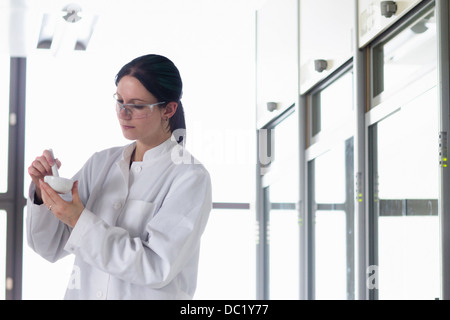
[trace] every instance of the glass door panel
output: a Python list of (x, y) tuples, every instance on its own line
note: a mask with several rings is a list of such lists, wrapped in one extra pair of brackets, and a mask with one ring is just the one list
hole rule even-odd
[(270, 201), (268, 243), (269, 243), (269, 288), (270, 292), (269, 297), (275, 300), (281, 299), (285, 300), (294, 299), (299, 299), (299, 237), (298, 212), (296, 204), (298, 196), (295, 191), (298, 192), (296, 175), (285, 175), (277, 181), (270, 185)]
[(321, 132), (330, 132), (343, 124), (351, 116), (353, 109), (353, 98), (352, 94), (353, 88), (353, 72), (346, 72), (346, 73), (333, 82), (325, 88), (312, 96), (313, 101), (312, 112), (312, 137)]
[(437, 45), (436, 38), (436, 22), (434, 8), (420, 15), (416, 19), (384, 41), (373, 48), (373, 65), (372, 70), (373, 74), (372, 97), (374, 98), (373, 107), (380, 103), (381, 96), (387, 97), (396, 94), (399, 90), (410, 84), (411, 81), (436, 68), (437, 54), (436, 49)]
[(291, 109), (289, 114), (278, 122), (275, 126), (269, 129), (273, 137), (272, 156), (269, 173), (263, 178), (267, 180), (264, 193), (265, 213), (265, 218), (267, 222), (267, 253), (268, 257), (266, 271), (268, 282), (267, 298), (278, 300), (300, 299), (299, 262), (300, 253), (298, 203), (299, 196), (298, 155), (298, 114), (295, 109)]
[(378, 271), (379, 279), (379, 300), (422, 300), (426, 299), (431, 300), (439, 297), (439, 245), (438, 220), (437, 216), (392, 216), (390, 217), (380, 217), (379, 226), (379, 267)]
[(330, 150), (316, 158), (309, 166), (313, 186), (310, 190), (310, 212), (312, 220), (310, 225), (312, 237), (312, 251), (314, 299), (321, 300), (330, 299), (337, 300), (354, 299), (354, 229), (353, 154), (353, 138), (336, 145)]
[[(274, 134), (273, 143), (272, 163), (270, 165), (270, 169), (274, 175), (278, 175), (289, 174), (291, 177), (292, 188), (288, 189), (286, 188), (284, 193), (279, 194), (283, 199), (291, 201), (297, 201), (298, 197), (297, 190), (298, 192), (298, 175), (297, 177), (298, 170), (298, 113), (295, 111), (284, 119), (283, 119), (281, 123), (277, 124), (275, 128), (271, 129), (271, 134)], [(287, 191), (291, 195), (289, 196), (285, 195)]]
[(315, 276), (316, 300), (343, 300), (347, 299), (346, 294), (347, 283), (346, 274), (346, 270), (347, 266), (346, 259), (347, 254), (346, 249), (346, 215), (345, 211), (329, 211), (322, 210), (316, 211), (315, 222)]
[(439, 296), (439, 235), (438, 202), (439, 186), (438, 171), (439, 155), (437, 145), (437, 140), (439, 129), (437, 93), (435, 88), (408, 102), (397, 112), (376, 124), (374, 144), (374, 174), (373, 189), (376, 196), (374, 200), (375, 213), (378, 215), (378, 299), (434, 299)]
[(315, 191), (315, 203), (325, 203), (329, 204), (336, 203), (345, 203), (346, 198), (345, 179), (346, 179), (345, 172), (345, 147), (343, 143), (341, 145), (316, 158), (315, 163), (316, 168), (315, 173), (316, 186)]

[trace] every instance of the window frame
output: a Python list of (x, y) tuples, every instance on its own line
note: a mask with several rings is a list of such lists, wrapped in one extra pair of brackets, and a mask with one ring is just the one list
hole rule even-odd
[(25, 103), (26, 81), (26, 66), (27, 60), (23, 57), (10, 57), (10, 93), (9, 110), (10, 118), (15, 120), (9, 122), (8, 157), (8, 184), (6, 193), (0, 193), (0, 209), (6, 211), (7, 217), (7, 234), (5, 296), (6, 300), (20, 300), (22, 295), (22, 276), (23, 214), (26, 200), (23, 196), (24, 182), (24, 156), (25, 134)]

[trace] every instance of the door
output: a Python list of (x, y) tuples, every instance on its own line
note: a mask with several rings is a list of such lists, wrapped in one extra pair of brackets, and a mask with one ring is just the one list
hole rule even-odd
[(434, 8), (426, 8), (410, 19), (402, 27), (371, 46), (373, 76), (371, 102), (371, 109), (367, 115), (369, 158), (369, 256), (368, 281), (369, 299), (434, 299), (440, 297), (439, 211), (439, 129), (440, 123), (437, 84), (437, 53), (435, 13)]

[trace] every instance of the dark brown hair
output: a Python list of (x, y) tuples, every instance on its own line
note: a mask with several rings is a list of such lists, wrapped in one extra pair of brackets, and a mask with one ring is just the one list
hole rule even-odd
[[(129, 75), (140, 81), (145, 88), (154, 96), (158, 99), (158, 102), (166, 102), (166, 104), (161, 105), (160, 108), (164, 108), (169, 102), (178, 102), (177, 112), (169, 119), (169, 125), (171, 133), (177, 132), (179, 136), (176, 137), (178, 144), (185, 140), (185, 133), (186, 127), (183, 106), (181, 102), (183, 83), (179, 71), (172, 61), (163, 56), (154, 54), (149, 54), (136, 58), (122, 67), (116, 77), (115, 81), (116, 87), (123, 76)], [(184, 134), (179, 134), (181, 132)]]

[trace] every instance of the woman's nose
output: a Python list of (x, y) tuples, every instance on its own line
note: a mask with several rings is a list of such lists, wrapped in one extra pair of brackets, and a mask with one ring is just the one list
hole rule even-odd
[(128, 109), (122, 106), (119, 106), (119, 110), (118, 115), (122, 118), (129, 118), (131, 114)]

